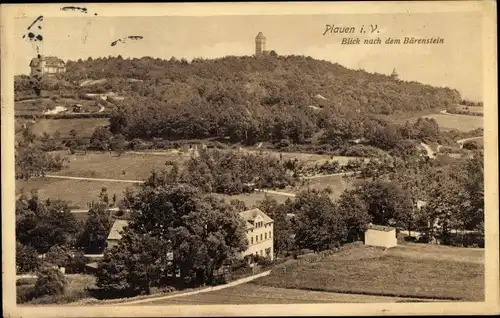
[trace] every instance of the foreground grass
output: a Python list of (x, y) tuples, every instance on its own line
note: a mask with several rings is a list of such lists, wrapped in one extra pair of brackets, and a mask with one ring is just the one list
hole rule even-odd
[[(449, 257), (443, 256), (439, 259), (440, 250), (435, 250), (425, 253), (425, 247), (406, 250), (398, 247), (386, 253), (379, 250), (368, 248), (363, 248), (364, 252), (358, 254), (336, 255), (324, 261), (308, 264), (303, 264), (285, 273), (276, 271), (269, 276), (257, 279), (252, 283), (264, 286), (295, 289), (336, 292), (354, 294), (360, 294), (437, 299), (480, 301), (484, 299), (484, 264), (479, 261), (475, 262), (459, 260), (457, 251), (451, 252)], [(466, 257), (477, 260), (478, 255), (469, 255)]]
[(326, 292), (308, 291), (293, 289), (278, 288), (247, 283), (238, 286), (226, 288), (221, 290), (182, 297), (182, 296), (167, 299), (152, 301), (148, 303), (144, 303), (144, 305), (185, 305), (228, 304), (286, 304), (309, 303), (349, 303), (384, 302), (398, 302), (405, 299), (394, 297), (387, 297), (364, 295), (350, 295)]

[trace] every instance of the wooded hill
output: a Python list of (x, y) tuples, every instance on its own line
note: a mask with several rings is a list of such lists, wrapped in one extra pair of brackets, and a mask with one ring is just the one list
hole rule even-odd
[[(435, 108), (443, 108), (462, 101), (458, 91), (447, 88), (438, 88), (418, 83), (395, 80), (386, 75), (369, 73), (362, 70), (350, 70), (338, 64), (302, 56), (269, 56), (261, 58), (228, 56), (220, 59), (164, 60), (145, 57), (138, 59), (126, 59), (115, 57), (71, 61), (67, 62), (67, 72), (60, 77), (60, 83), (42, 83), (42, 89), (77, 94), (88, 92), (99, 93), (111, 91), (128, 97), (123, 101), (117, 102), (118, 106), (111, 115), (110, 128), (113, 133), (121, 133), (129, 139), (138, 138), (148, 139), (152, 138), (179, 139), (218, 137), (229, 137), (232, 141), (250, 144), (260, 141), (277, 141), (288, 140), (295, 144), (309, 143), (311, 137), (319, 135), (329, 143), (337, 145), (346, 141), (371, 135), (376, 130), (386, 129), (387, 123), (371, 117), (377, 114), (391, 114), (397, 111), (411, 111)], [(16, 79), (16, 94), (22, 94), (31, 90), (27, 76)], [(81, 87), (77, 84), (88, 79), (108, 79), (103, 83)]]

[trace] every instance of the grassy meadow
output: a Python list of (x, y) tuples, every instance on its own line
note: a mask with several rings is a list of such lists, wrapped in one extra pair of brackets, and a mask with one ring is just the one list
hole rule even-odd
[(304, 179), (303, 181), (299, 181), (298, 185), (294, 187), (292, 192), (297, 193), (304, 191), (308, 189), (313, 189), (320, 190), (325, 189), (329, 187), (332, 189), (332, 193), (330, 197), (335, 200), (339, 198), (342, 193), (346, 190), (353, 188), (357, 180), (349, 177), (345, 177), (341, 175), (337, 175), (333, 176), (327, 176), (308, 179)]
[(461, 111), (467, 111), (475, 113), (483, 113), (484, 115), (484, 107), (480, 106), (470, 106), (460, 105), (456, 107), (458, 108), (457, 109)]
[(315, 291), (309, 291), (294, 289), (278, 288), (248, 283), (215, 291), (154, 301), (143, 304), (146, 305), (197, 305), (220, 304), (229, 304), (233, 305), (242, 304), (272, 304), (325, 303), (355, 303), (400, 302), (405, 300), (402, 298), (365, 295), (352, 295), (336, 293)]
[(466, 132), (480, 128), (483, 128), (483, 117), (477, 116), (460, 115), (438, 114), (433, 114), (435, 115), (424, 116), (428, 118), (433, 118), (438, 124), (442, 130), (450, 130), (455, 129)]
[[(171, 151), (155, 151), (148, 154), (128, 152), (124, 153), (120, 156), (114, 153), (104, 152), (98, 152), (78, 153), (71, 155), (64, 151), (60, 153), (68, 157), (68, 165), (60, 171), (50, 174), (63, 176), (108, 179), (140, 181), (145, 180), (150, 174), (152, 170), (165, 168), (165, 161), (181, 163), (188, 159), (190, 155), (187, 153)], [(97, 199), (102, 188), (106, 187), (110, 199), (115, 193), (119, 201), (127, 187), (136, 187), (135, 183), (107, 181), (77, 180), (48, 178), (38, 178), (29, 180), (16, 180), (16, 194), (23, 192), (27, 194), (36, 189), (42, 199), (50, 198), (69, 201), (71, 208), (80, 209), (86, 208), (87, 203)], [(303, 184), (300, 180), (298, 185), (293, 189), (278, 190), (284, 192), (297, 193), (308, 188), (321, 189), (329, 186), (333, 189), (332, 198), (337, 198), (346, 189), (352, 187), (352, 181), (341, 176), (329, 176), (305, 180)], [(257, 192), (253, 193), (230, 196), (224, 195), (216, 195), (227, 200), (238, 199), (244, 202), (249, 208), (257, 204), (264, 199), (266, 195), (274, 198), (279, 202), (283, 202), (289, 197), (277, 194)], [(310, 154), (288, 153), (283, 155), (311, 162), (317, 160), (324, 160), (326, 156)]]
[(341, 293), (429, 299), (480, 301), (484, 300), (484, 251), (480, 249), (471, 249), (411, 244), (407, 246), (399, 246), (385, 252), (381, 249), (369, 247), (362, 245), (344, 253), (335, 254), (316, 263), (302, 264), (293, 269), (286, 272), (274, 272), (269, 276), (260, 278), (252, 282), (259, 285), (283, 288)]
[[(35, 123), (33, 123), (32, 132), (36, 135), (41, 135), (45, 132), (52, 136), (58, 130), (62, 137), (70, 136), (70, 132), (73, 128), (80, 137), (90, 137), (96, 128), (102, 126), (106, 126), (109, 122), (107, 118), (73, 118), (71, 119), (37, 119)], [(16, 119), (16, 128), (20, 128), (23, 121), (22, 119)]]

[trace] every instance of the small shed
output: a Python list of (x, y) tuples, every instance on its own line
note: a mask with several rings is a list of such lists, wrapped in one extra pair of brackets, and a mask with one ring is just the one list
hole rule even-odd
[(396, 229), (392, 227), (388, 226), (383, 226), (379, 225), (369, 224), (364, 236), (364, 241), (365, 245), (382, 247), (389, 248), (397, 246)]

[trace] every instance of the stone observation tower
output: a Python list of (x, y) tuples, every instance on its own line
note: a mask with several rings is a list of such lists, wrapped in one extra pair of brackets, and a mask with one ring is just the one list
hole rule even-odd
[(398, 80), (398, 76), (399, 76), (394, 67), (392, 74), (391, 72), (391, 78), (395, 80)]
[(255, 39), (255, 54), (256, 56), (260, 56), (265, 54), (266, 44), (266, 39), (262, 32), (259, 32)]

